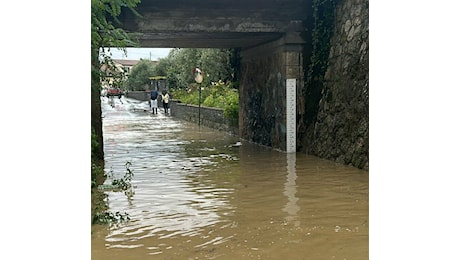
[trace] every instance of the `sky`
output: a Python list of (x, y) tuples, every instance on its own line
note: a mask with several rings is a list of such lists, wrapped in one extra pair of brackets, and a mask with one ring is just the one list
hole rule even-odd
[(126, 57), (122, 51), (112, 47), (111, 51), (113, 60), (114, 59), (135, 60), (145, 59), (158, 60), (161, 58), (163, 58), (167, 57), (171, 48), (127, 48), (127, 55)]

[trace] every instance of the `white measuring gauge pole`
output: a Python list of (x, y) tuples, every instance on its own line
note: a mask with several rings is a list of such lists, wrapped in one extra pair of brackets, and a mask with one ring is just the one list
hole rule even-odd
[(286, 135), (286, 153), (296, 153), (296, 79), (286, 79), (286, 125), (287, 130)]

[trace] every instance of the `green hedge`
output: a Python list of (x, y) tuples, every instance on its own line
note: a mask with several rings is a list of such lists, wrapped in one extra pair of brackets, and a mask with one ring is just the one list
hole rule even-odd
[[(208, 107), (215, 107), (223, 109), (224, 116), (228, 119), (234, 122), (237, 122), (239, 114), (239, 99), (238, 90), (234, 88), (232, 84), (226, 84), (221, 81), (214, 83), (210, 86), (202, 86), (201, 95), (201, 105)], [(187, 90), (182, 89), (178, 89), (172, 90), (172, 95), (174, 99), (182, 101), (180, 103), (199, 105), (199, 84), (191, 84)]]

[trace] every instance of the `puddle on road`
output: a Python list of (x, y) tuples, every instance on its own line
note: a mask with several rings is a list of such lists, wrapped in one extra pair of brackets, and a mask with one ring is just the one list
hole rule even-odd
[(132, 111), (125, 100), (123, 106), (112, 108), (103, 104), (106, 169), (112, 169), (115, 176), (121, 177), (124, 173), (124, 165), (128, 160), (132, 163), (134, 195), (129, 197), (119, 192), (108, 192), (109, 210), (129, 213), (131, 222), (112, 227), (92, 226), (92, 259), (368, 259), (368, 207), (368, 173), (352, 167), (338, 165), (332, 162), (301, 154), (285, 154), (245, 142), (239, 147), (231, 147), (238, 139), (220, 132), (205, 128), (162, 115), (152, 115), (141, 110)]

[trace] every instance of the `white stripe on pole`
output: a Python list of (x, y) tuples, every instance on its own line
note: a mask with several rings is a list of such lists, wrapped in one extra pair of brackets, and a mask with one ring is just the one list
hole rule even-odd
[(286, 123), (287, 124), (286, 129), (287, 129), (286, 136), (286, 153), (292, 153), (296, 152), (296, 79), (286, 79)]

